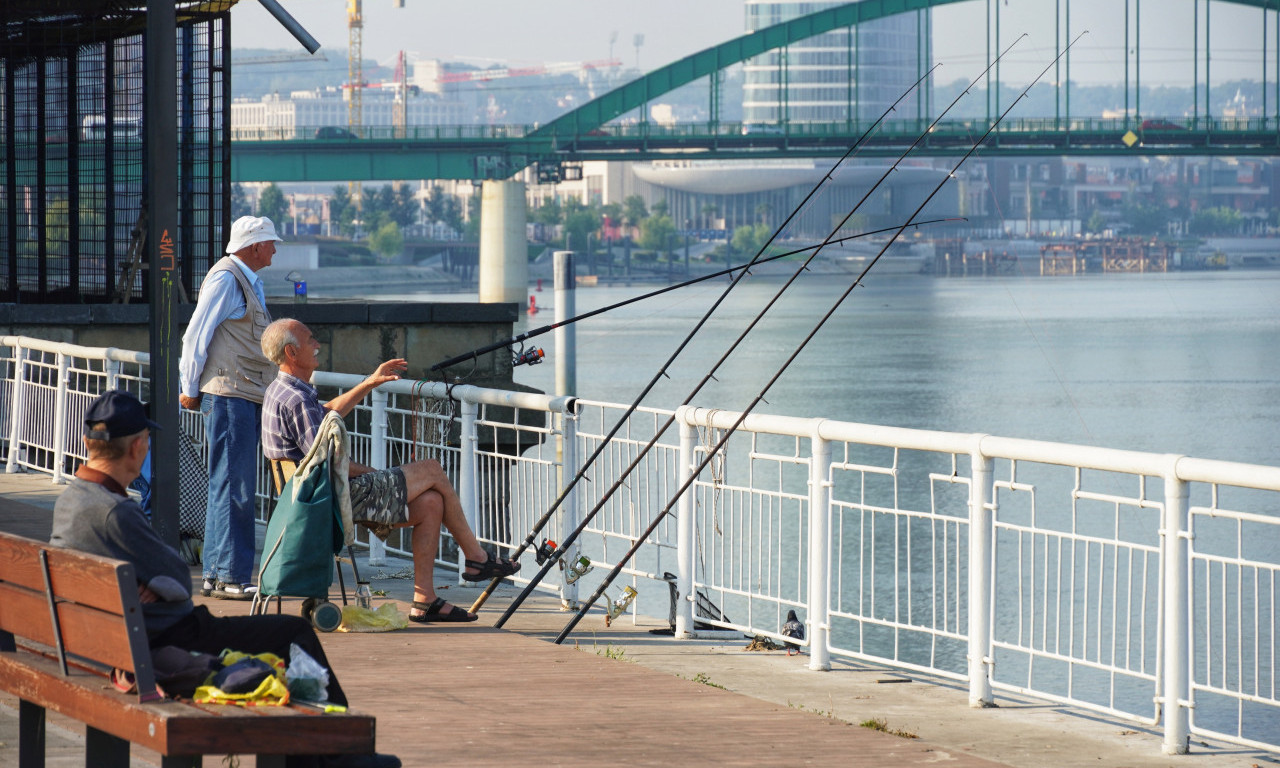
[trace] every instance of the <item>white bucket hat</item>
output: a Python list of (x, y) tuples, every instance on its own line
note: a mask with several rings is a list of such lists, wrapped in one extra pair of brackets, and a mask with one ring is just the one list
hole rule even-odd
[(233, 223), (226, 253), (233, 254), (246, 247), (260, 242), (269, 241), (285, 242), (277, 234), (273, 223), (268, 217), (245, 216), (238, 219)]

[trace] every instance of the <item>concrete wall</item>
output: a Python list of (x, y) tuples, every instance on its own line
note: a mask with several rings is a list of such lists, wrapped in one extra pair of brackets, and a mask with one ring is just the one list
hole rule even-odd
[[(372, 302), (335, 300), (302, 304), (269, 302), (267, 307), (275, 318), (294, 317), (308, 324), (322, 344), (320, 369), (365, 375), (386, 359), (403, 356), (409, 363), (409, 377), (422, 378), (433, 363), (512, 337), (518, 304)], [(29, 336), (87, 346), (149, 351), (148, 307), (144, 305), (26, 305), (0, 304), (0, 333)], [(511, 355), (502, 350), (450, 369), (450, 377), (481, 386), (508, 388), (512, 386)], [(193, 305), (180, 305), (177, 313), (183, 332), (193, 310)]]

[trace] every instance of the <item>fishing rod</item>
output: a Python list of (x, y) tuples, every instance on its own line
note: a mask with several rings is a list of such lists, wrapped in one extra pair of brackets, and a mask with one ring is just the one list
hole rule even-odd
[[(863, 133), (857, 140), (822, 177), (772, 234), (745, 268), (734, 277), (711, 306), (694, 325), (684, 339), (658, 370), (563, 489), (552, 504), (536, 522), (528, 535), (515, 551), (511, 558), (517, 558), (526, 550), (533, 546), (536, 536), (552, 518), (555, 512), (585, 475), (587, 470), (601, 454), (648, 394), (665, 375), (668, 368), (738, 284), (778, 237), (827, 181), (832, 180), (832, 173), (862, 146), (871, 134), (899, 104), (940, 66), (935, 64), (893, 102)], [(474, 613), (480, 608), (500, 583), (500, 579), (494, 579), (478, 597), (469, 610)], [(558, 557), (546, 560), (551, 563), (560, 561)], [(544, 553), (539, 551), (539, 559), (543, 559)], [(551, 566), (542, 563), (547, 570)]]
[[(474, 360), (482, 355), (518, 344), (565, 326), (672, 291), (726, 275), (746, 270), (750, 267), (805, 253), (824, 245), (820, 243), (757, 259), (749, 263), (732, 266), (656, 290), (600, 308), (493, 343), (434, 364), (427, 371), (436, 371), (470, 360)], [(834, 239), (829, 244), (842, 244), (848, 241), (893, 231), (896, 227), (891, 226)], [(918, 226), (955, 221), (967, 221), (967, 217), (945, 217), (917, 222)], [(541, 355), (536, 359), (520, 360), (517, 364), (541, 362)]]
[[(833, 241), (840, 230), (865, 202), (959, 101), (967, 90), (954, 99), (895, 161), (891, 166), (862, 197), (854, 207), (802, 264), (759, 313), (752, 320), (682, 403), (688, 404), (714, 376), (718, 370), (784, 293), (804, 271), (825, 245)], [(650, 439), (610, 488), (557, 549), (550, 552), (540, 552), (540, 569), (494, 625), (500, 628), (559, 560), (604, 505), (620, 487), (667, 430), (674, 422), (674, 413)], [(988, 71), (1022, 39), (1025, 35), (1016, 40), (988, 66)], [(986, 70), (978, 78), (986, 75)], [(977, 83), (976, 78), (970, 86)]]
[[(636, 537), (632, 545), (556, 638), (554, 642), (560, 645), (631, 559), (701, 473), (722, 450), (728, 441), (772, 387), (875, 265), (889, 248), (960, 168), (975, 152), (1012, 110), (1076, 42), (1085, 34), (1087, 30), (1076, 37), (1019, 95), (998, 117), (960, 159), (875, 256), (864, 268), (857, 278), (838, 298), (762, 388), (695, 468), (645, 530)], [(633, 589), (630, 597), (623, 596), (616, 604), (620, 612), (635, 594)]]

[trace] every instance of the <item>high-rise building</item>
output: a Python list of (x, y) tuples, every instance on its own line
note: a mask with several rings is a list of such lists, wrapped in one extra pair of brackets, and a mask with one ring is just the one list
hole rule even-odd
[[(845, 29), (828, 32), (755, 57), (745, 64), (744, 120), (746, 124), (872, 122), (929, 68), (931, 60), (931, 16), (928, 9), (911, 13), (899, 14)], [(746, 27), (750, 32), (842, 4), (838, 2), (792, 2), (773, 0), (745, 0)], [(922, 88), (898, 108), (895, 118), (913, 118), (927, 113), (927, 88)]]

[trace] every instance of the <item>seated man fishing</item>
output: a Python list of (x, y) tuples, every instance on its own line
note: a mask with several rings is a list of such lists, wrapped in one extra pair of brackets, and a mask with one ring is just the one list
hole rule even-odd
[[(252, 654), (270, 653), (287, 660), (293, 643), (330, 671), (327, 693), (329, 701), (346, 706), (347, 701), (310, 622), (298, 616), (213, 616), (205, 606), (193, 606), (191, 571), (182, 556), (158, 536), (140, 506), (124, 490), (138, 475), (149, 450), (150, 430), (160, 428), (147, 417), (143, 403), (125, 391), (107, 391), (94, 400), (86, 411), (83, 441), (89, 457), (56, 501), (50, 544), (126, 561), (134, 566), (149, 644), (153, 649), (168, 646), (217, 655), (227, 648)], [(402, 764), (395, 756), (375, 754), (288, 758), (287, 765), (332, 768), (396, 768)]]
[[(413, 622), (471, 622), (479, 617), (436, 596), (433, 579), (441, 524), (450, 532), (466, 558), (463, 576), (470, 581), (483, 581), (511, 575), (520, 569), (520, 563), (487, 554), (468, 525), (459, 499), (440, 463), (427, 459), (384, 470), (376, 470), (352, 461), (349, 466), (352, 519), (384, 539), (392, 529), (410, 526), (414, 566), (414, 598), (409, 618)], [(262, 446), (268, 460), (298, 462), (311, 449), (327, 409), (345, 417), (368, 393), (384, 383), (400, 379), (408, 364), (399, 358), (386, 361), (358, 385), (322, 405), (309, 379), (318, 367), (320, 345), (306, 325), (288, 317), (270, 324), (262, 334), (261, 345), (264, 355), (279, 366), (278, 376), (267, 388), (263, 401)]]

